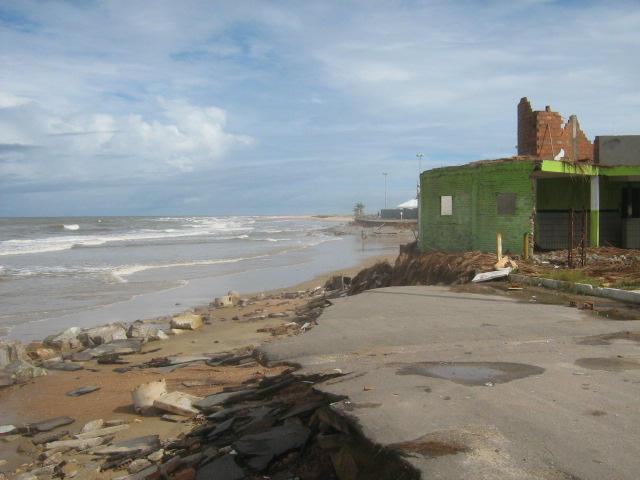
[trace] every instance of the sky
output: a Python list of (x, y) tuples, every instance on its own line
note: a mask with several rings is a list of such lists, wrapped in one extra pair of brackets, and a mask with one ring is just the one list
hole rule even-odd
[(0, 216), (296, 214), (349, 212), (358, 201), (371, 213), (384, 206), (384, 171), (387, 175), (389, 207), (415, 197), (418, 164), (416, 153), (423, 153), (423, 169), (516, 154), (516, 104), (525, 95), (537, 110), (549, 104), (565, 118), (576, 113), (586, 136), (640, 133), (640, 1), (485, 0), (481, 1), (337, 1), (167, 0), (56, 1), (0, 0)]

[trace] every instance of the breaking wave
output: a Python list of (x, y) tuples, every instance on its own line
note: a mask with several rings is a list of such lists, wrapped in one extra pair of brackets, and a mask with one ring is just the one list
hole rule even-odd
[(68, 224), (63, 225), (63, 227), (65, 230), (76, 231), (80, 229), (79, 225), (77, 224)]

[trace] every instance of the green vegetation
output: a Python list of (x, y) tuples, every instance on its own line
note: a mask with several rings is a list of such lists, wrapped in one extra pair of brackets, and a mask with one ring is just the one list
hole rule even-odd
[(356, 218), (360, 217), (364, 215), (364, 211), (365, 205), (361, 202), (357, 202), (359, 203), (356, 203), (353, 209), (354, 213), (354, 215)]
[(593, 286), (601, 286), (601, 281), (595, 278), (588, 276), (582, 269), (559, 269), (547, 272), (546, 272), (540, 276), (559, 281), (563, 281), (575, 283), (589, 284)]

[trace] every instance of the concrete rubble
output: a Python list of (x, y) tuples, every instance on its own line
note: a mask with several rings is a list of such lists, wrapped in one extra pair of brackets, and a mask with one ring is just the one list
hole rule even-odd
[(203, 320), (201, 315), (197, 315), (192, 313), (187, 313), (174, 317), (171, 321), (171, 328), (181, 330), (197, 330), (203, 326)]

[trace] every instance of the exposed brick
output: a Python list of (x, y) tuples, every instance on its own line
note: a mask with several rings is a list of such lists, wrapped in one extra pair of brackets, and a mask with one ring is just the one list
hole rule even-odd
[[(518, 155), (529, 156), (546, 159), (551, 159), (558, 155), (563, 148), (565, 160), (573, 160), (573, 128), (571, 118), (565, 124), (559, 113), (552, 111), (548, 105), (544, 111), (533, 111), (528, 99), (524, 96), (520, 101), (517, 108), (518, 118)], [(581, 129), (576, 117), (576, 151), (575, 160), (594, 160), (594, 146)]]

